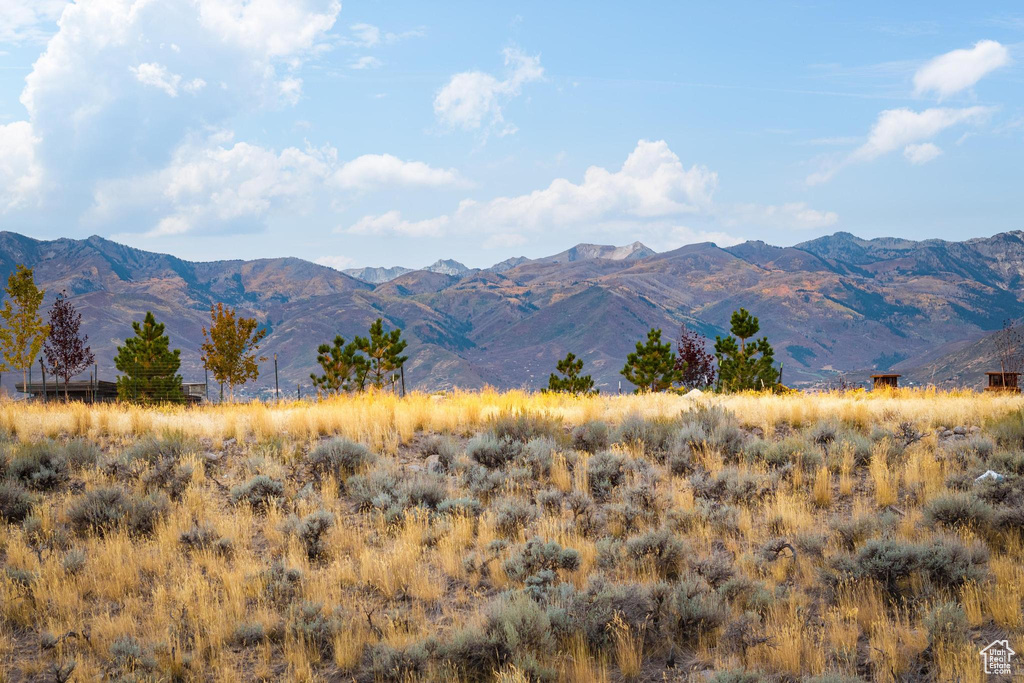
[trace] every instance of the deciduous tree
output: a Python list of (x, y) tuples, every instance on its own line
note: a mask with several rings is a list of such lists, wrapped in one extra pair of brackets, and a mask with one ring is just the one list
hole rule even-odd
[(370, 327), (368, 338), (356, 337), (354, 341), (357, 349), (366, 355), (368, 366), (366, 376), (367, 381), (374, 386), (380, 388), (393, 381), (394, 373), (400, 371), (408, 357), (400, 355), (407, 345), (406, 341), (401, 338), (401, 329), (397, 328), (389, 332), (384, 331), (382, 318), (378, 318)]
[(687, 387), (709, 387), (715, 385), (716, 371), (713, 355), (706, 350), (705, 338), (697, 332), (684, 325), (681, 328), (677, 351), (676, 369), (682, 373), (682, 384)]
[(550, 375), (547, 391), (551, 392), (570, 393), (576, 395), (587, 395), (599, 393), (594, 388), (594, 382), (590, 375), (579, 375), (583, 367), (583, 361), (570, 352), (564, 359), (557, 361), (556, 366), (557, 372), (563, 376), (560, 377), (554, 373)]
[(211, 324), (209, 328), (203, 327), (204, 342), (201, 347), (203, 362), (216, 380), (229, 386), (229, 400), (234, 401), (234, 387), (258, 378), (259, 370), (258, 364), (267, 358), (258, 355), (259, 344), (268, 332), (265, 328), (259, 329), (257, 319), (237, 316), (236, 310), (219, 303), (211, 307)]
[(742, 307), (731, 315), (731, 337), (716, 337), (715, 351), (719, 369), (719, 388), (725, 391), (771, 390), (778, 384), (779, 372), (774, 367), (774, 352), (766, 337), (750, 341), (760, 330), (758, 318), (753, 316)]
[(318, 348), (317, 361), (324, 373), (318, 377), (314, 372), (309, 375), (317, 392), (329, 395), (336, 395), (344, 391), (361, 390), (365, 384), (368, 367), (366, 359), (361, 355), (355, 342), (346, 344), (344, 338), (338, 334), (331, 344), (321, 344)]
[(1018, 325), (1011, 320), (1005, 320), (1001, 330), (994, 335), (995, 346), (1002, 376), (1002, 386), (1007, 386), (1006, 374), (1020, 372), (1024, 367), (1024, 338)]
[(66, 293), (61, 291), (52, 305), (49, 315), (49, 335), (44, 344), (43, 349), (48, 371), (55, 376), (64, 379), (65, 400), (68, 400), (68, 383), (72, 377), (86, 370), (94, 361), (94, 356), (86, 343), (89, 338), (81, 333), (81, 315), (67, 298)]
[(683, 371), (678, 369), (676, 356), (671, 349), (671, 342), (661, 342), (661, 329), (652, 328), (648, 333), (646, 342), (640, 341), (636, 342), (636, 351), (628, 355), (625, 366), (620, 372), (630, 382), (636, 386), (635, 393), (666, 391), (681, 381)]
[(164, 334), (165, 324), (157, 323), (152, 312), (147, 312), (144, 321), (131, 323), (136, 336), (128, 338), (123, 346), (119, 346), (114, 360), (116, 368), (124, 374), (117, 381), (118, 398), (122, 400), (145, 403), (182, 402), (184, 398), (181, 387), (182, 379), (177, 373), (180, 366), (180, 349), (169, 349), (169, 337)]
[(38, 312), (46, 291), (38, 289), (34, 282), (32, 270), (20, 264), (9, 277), (6, 292), (7, 297), (0, 312), (4, 324), (0, 328), (0, 345), (3, 355), (3, 371), (21, 370), (23, 375), (23, 385), (27, 391), (27, 370), (35, 361), (49, 332)]

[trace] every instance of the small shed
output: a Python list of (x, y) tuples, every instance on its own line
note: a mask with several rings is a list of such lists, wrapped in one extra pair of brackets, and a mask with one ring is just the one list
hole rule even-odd
[(986, 372), (988, 380), (988, 384), (985, 391), (1003, 391), (1015, 393), (1020, 393), (1019, 380), (1020, 372), (1000, 372)]
[(902, 376), (899, 374), (884, 373), (871, 375), (874, 389), (897, 388), (898, 386), (898, 378)]

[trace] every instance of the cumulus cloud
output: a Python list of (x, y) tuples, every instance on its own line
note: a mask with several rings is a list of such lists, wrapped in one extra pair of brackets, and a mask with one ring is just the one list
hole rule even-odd
[(378, 68), (384, 63), (381, 60), (373, 56), (363, 56), (351, 61), (348, 68), (355, 70), (362, 70)]
[[(504, 52), (505, 65), (508, 71), (505, 79), (501, 80), (490, 74), (480, 71), (468, 71), (453, 75), (447, 84), (439, 90), (434, 99), (434, 111), (438, 119), (448, 126), (469, 130), (480, 129), (482, 125), (495, 126), (503, 122), (502, 108), (507, 102), (521, 93), (523, 85), (543, 79), (544, 72), (539, 56), (529, 56), (515, 48), (507, 48)], [(514, 132), (514, 129), (506, 127), (505, 130)]]
[(807, 230), (828, 227), (838, 223), (838, 213), (814, 209), (804, 202), (792, 202), (779, 205), (741, 204), (724, 207), (721, 211), (725, 224), (729, 226), (753, 226), (789, 230)]
[(68, 4), (68, 0), (0, 0), (0, 43), (17, 43), (42, 40), (55, 30), (55, 24), (64, 8)]
[(942, 150), (933, 143), (924, 143), (920, 144), (914, 144), (908, 145), (903, 149), (904, 157), (911, 163), (915, 165), (921, 165), (933, 160), (942, 154)]
[(365, 23), (356, 23), (349, 27), (350, 35), (341, 39), (341, 44), (351, 46), (366, 48), (374, 48), (384, 44), (393, 44), (411, 37), (421, 37), (425, 35), (425, 29), (418, 28), (401, 32), (384, 32), (376, 25)]
[[(132, 174), (144, 175), (165, 165), (173, 152), (194, 131), (217, 125), (238, 113), (266, 106), (277, 107), (299, 100), (302, 81), (294, 73), (317, 48), (341, 9), (337, 0), (164, 0), (157, 2), (131, 2), (127, 0), (93, 0), (65, 5), (59, 26), (28, 75), (20, 98), (28, 113), (28, 120), (19, 123), (33, 149), (20, 157), (33, 159), (30, 186), (60, 193), (60, 202), (43, 202), (54, 211), (84, 211), (92, 201), (96, 183)], [(8, 211), (20, 205), (7, 202)]]
[(936, 93), (940, 99), (952, 95), (975, 85), (979, 80), (992, 71), (1009, 64), (1011, 60), (1009, 50), (998, 42), (991, 40), (981, 40), (969, 49), (957, 49), (934, 58), (918, 69), (914, 76), (915, 94)]
[(0, 126), (0, 213), (13, 209), (29, 205), (39, 192), (42, 181), (42, 171), (35, 154), (35, 149), (38, 142), (28, 122), (20, 121)]
[(398, 210), (393, 210), (377, 216), (365, 216), (347, 229), (338, 231), (361, 235), (382, 235), (393, 234), (418, 237), (438, 237), (444, 234), (450, 221), (449, 216), (443, 216), (417, 221), (404, 220)]
[(887, 110), (880, 113), (865, 142), (839, 162), (809, 176), (806, 181), (812, 185), (822, 183), (830, 179), (842, 168), (851, 164), (871, 161), (889, 153), (930, 139), (946, 129), (961, 124), (978, 123), (990, 116), (993, 111), (991, 107), (976, 106), (964, 108), (933, 108), (918, 112), (906, 108)]
[(350, 189), (365, 190), (376, 187), (395, 186), (411, 186), (430, 187), (459, 186), (467, 184), (454, 169), (439, 169), (417, 161), (404, 161), (390, 154), (366, 154), (342, 165), (333, 175), (333, 179), (339, 187)]
[(454, 171), (434, 168), (420, 162), (407, 162), (390, 155), (365, 155), (341, 164), (333, 147), (275, 150), (244, 142), (236, 142), (230, 132), (220, 132), (205, 138), (190, 139), (176, 149), (169, 164), (149, 174), (101, 182), (86, 220), (91, 223), (118, 222), (137, 225), (151, 238), (200, 231), (207, 232), (246, 231), (275, 212), (301, 212), (328, 198), (336, 198), (337, 190), (365, 191), (401, 187), (437, 187), (461, 182)]

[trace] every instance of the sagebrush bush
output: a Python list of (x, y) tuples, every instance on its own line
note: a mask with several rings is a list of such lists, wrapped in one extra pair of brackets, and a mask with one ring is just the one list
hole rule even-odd
[(942, 526), (950, 528), (963, 527), (983, 528), (989, 525), (993, 520), (994, 512), (991, 506), (972, 493), (953, 493), (939, 496), (926, 503), (923, 510), (926, 523), (933, 526)]
[(643, 447), (646, 453), (656, 454), (665, 452), (671, 445), (678, 422), (664, 419), (647, 419), (635, 414), (624, 417), (613, 437), (615, 442), (636, 447)]
[(572, 432), (572, 447), (577, 450), (595, 453), (607, 448), (610, 443), (610, 431), (606, 422), (597, 420), (589, 421), (575, 427)]
[(495, 528), (502, 536), (511, 537), (516, 535), (530, 524), (539, 516), (536, 506), (518, 499), (511, 499), (498, 504), (495, 509)]
[(466, 449), (467, 455), (474, 461), (486, 467), (494, 469), (503, 467), (514, 460), (522, 450), (523, 442), (514, 440), (505, 436), (500, 437), (490, 434), (481, 434), (470, 440)]
[(169, 505), (165, 496), (151, 494), (143, 498), (136, 497), (119, 487), (102, 487), (89, 491), (71, 502), (68, 509), (68, 519), (71, 526), (77, 533), (84, 535), (91, 532), (103, 535), (119, 527), (125, 528), (128, 532), (138, 536), (147, 536), (152, 534), (161, 518), (168, 512)]
[(376, 461), (377, 456), (362, 444), (344, 438), (336, 437), (321, 442), (311, 450), (306, 459), (306, 463), (311, 473), (318, 481), (329, 474), (333, 476), (339, 483)]
[(667, 529), (661, 529), (628, 539), (625, 546), (627, 554), (639, 565), (649, 564), (663, 578), (671, 580), (678, 578), (682, 571), (682, 566), (686, 551), (686, 545)]
[(508, 440), (521, 443), (525, 443), (531, 439), (545, 437), (552, 439), (558, 439), (562, 434), (561, 419), (534, 412), (521, 411), (513, 413), (502, 413), (492, 419), (489, 429), (498, 440)]
[(151, 464), (164, 460), (177, 461), (184, 455), (195, 448), (195, 442), (181, 431), (169, 431), (160, 436), (146, 435), (139, 439), (123, 453), (127, 460), (141, 460)]
[(64, 447), (64, 452), (71, 467), (76, 471), (91, 467), (97, 464), (102, 454), (102, 452), (96, 444), (83, 438), (77, 438), (68, 442)]
[(285, 494), (284, 484), (266, 475), (257, 475), (246, 482), (231, 489), (230, 495), (234, 504), (246, 503), (250, 505), (257, 511), (264, 511), (272, 505), (279, 504), (284, 500)]
[(65, 450), (61, 445), (53, 441), (47, 441), (26, 445), (20, 451), (11, 461), (8, 467), (8, 476), (20, 482), (29, 488), (42, 491), (53, 491), (67, 483), (70, 477), (70, 467)]
[(24, 520), (31, 512), (34, 500), (31, 494), (18, 483), (0, 481), (0, 519), (9, 523), (18, 523)]
[(555, 541), (545, 542), (538, 537), (534, 537), (529, 540), (515, 553), (505, 560), (504, 569), (508, 576), (514, 580), (524, 580), (529, 576), (546, 569), (554, 571), (559, 569), (573, 571), (579, 567), (580, 557), (578, 550), (570, 548), (564, 548)]
[(769, 478), (756, 472), (742, 471), (732, 467), (727, 467), (712, 476), (702, 473), (695, 474), (689, 478), (695, 496), (721, 502), (742, 503), (751, 504), (763, 498), (771, 491), (771, 483)]
[(606, 501), (611, 495), (614, 489), (624, 480), (627, 462), (626, 458), (610, 451), (603, 451), (591, 457), (587, 465), (587, 476), (591, 494), (597, 501)]
[(302, 545), (309, 559), (315, 561), (323, 559), (327, 550), (325, 536), (334, 523), (334, 515), (327, 510), (317, 510), (302, 518), (294, 523), (294, 531)]

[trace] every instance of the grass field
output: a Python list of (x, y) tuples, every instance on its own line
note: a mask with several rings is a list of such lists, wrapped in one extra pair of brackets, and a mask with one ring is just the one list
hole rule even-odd
[[(702, 681), (985, 680), (979, 650), (997, 638), (1024, 652), (1024, 400), (1017, 396), (901, 391), (879, 394), (569, 397), (492, 392), (410, 396), (364, 395), (318, 403), (167, 408), (0, 403), (0, 680)], [(989, 469), (1003, 479), (974, 482)]]

